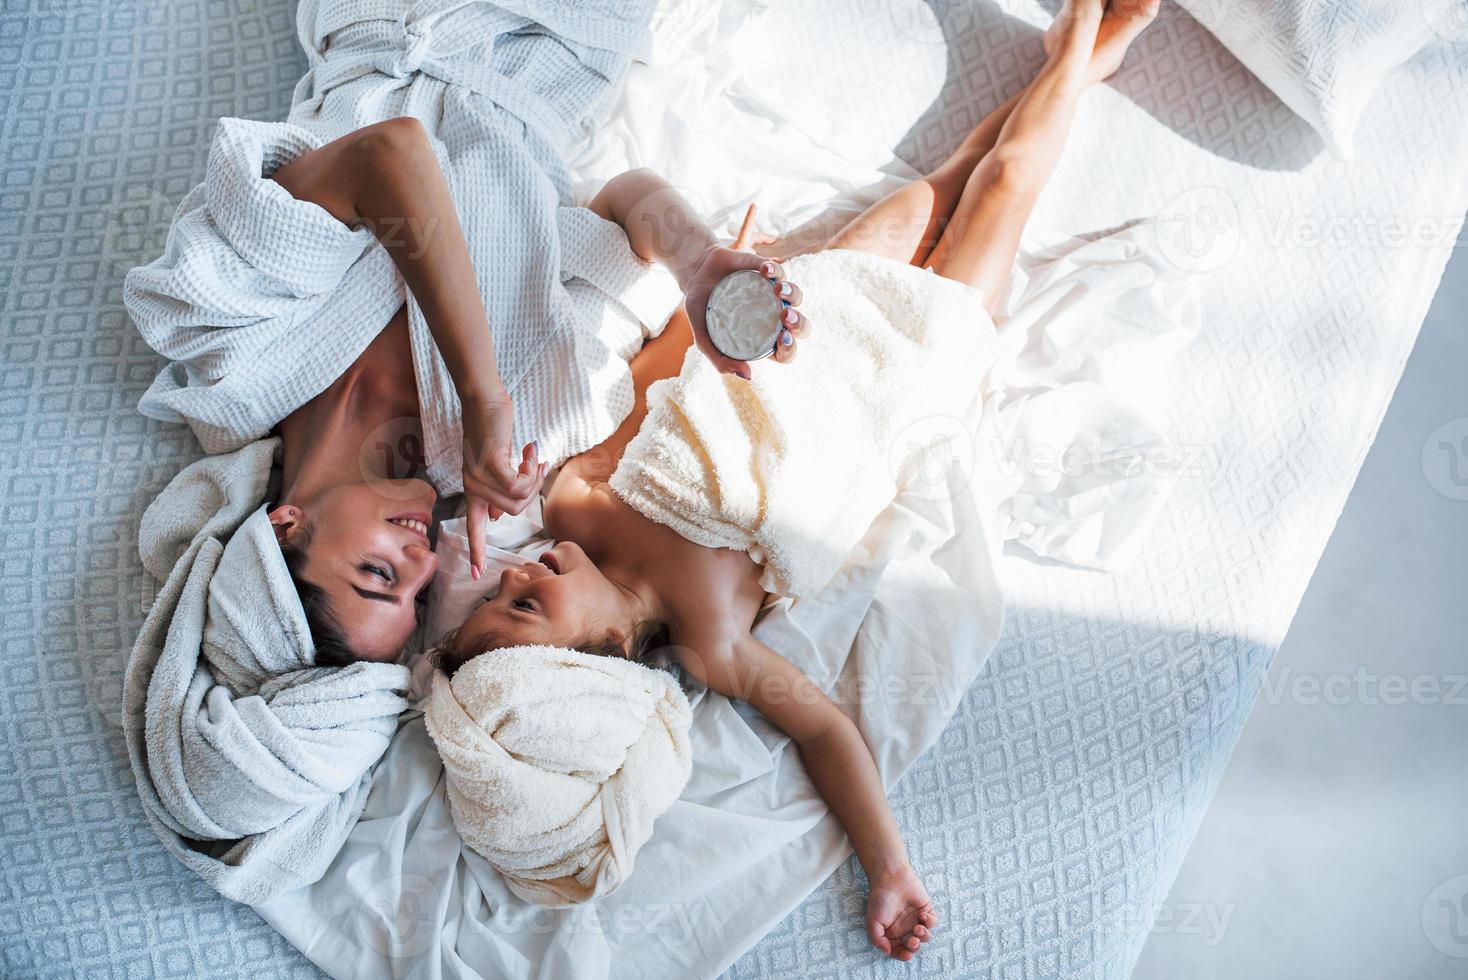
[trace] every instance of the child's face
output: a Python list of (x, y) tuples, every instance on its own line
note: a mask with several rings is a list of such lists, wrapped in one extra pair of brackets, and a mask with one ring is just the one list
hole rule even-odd
[(482, 637), (493, 637), (495, 647), (534, 644), (568, 647), (601, 640), (610, 632), (625, 638), (631, 630), (630, 602), (621, 588), (605, 577), (576, 543), (564, 540), (542, 555), (540, 562), (508, 568), (502, 573), (497, 594), (479, 605), (459, 629), (457, 646), (477, 642)]

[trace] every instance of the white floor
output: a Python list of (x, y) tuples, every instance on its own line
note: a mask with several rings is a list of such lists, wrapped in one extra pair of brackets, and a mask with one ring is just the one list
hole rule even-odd
[(1464, 233), (1388, 413), (1201, 829), (1135, 971), (1134, 980), (1262, 980), (1327, 977), (1337, 980), (1433, 980), (1468, 976), (1468, 617), (1468, 239)]

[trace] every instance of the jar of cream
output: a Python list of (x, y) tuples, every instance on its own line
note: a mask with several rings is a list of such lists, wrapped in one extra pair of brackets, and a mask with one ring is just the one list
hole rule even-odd
[(777, 296), (771, 281), (755, 270), (740, 270), (725, 276), (712, 291), (706, 307), (706, 323), (710, 339), (720, 352), (733, 359), (745, 361), (757, 360), (773, 354), (783, 327), (781, 316), (787, 304)]

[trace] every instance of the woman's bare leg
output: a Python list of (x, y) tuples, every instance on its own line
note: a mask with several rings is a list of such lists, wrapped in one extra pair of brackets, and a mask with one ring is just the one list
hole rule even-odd
[(1048, 62), (1023, 94), (1001, 130), (993, 147), (972, 171), (952, 216), (926, 264), (939, 274), (968, 284), (981, 291), (992, 313), (1008, 280), (1024, 226), (1063, 149), (1080, 96), (1088, 84), (1114, 72), (1132, 39), (1155, 17), (1159, 0), (1117, 0), (1108, 6), (1100, 0), (1068, 0), (1047, 37)]

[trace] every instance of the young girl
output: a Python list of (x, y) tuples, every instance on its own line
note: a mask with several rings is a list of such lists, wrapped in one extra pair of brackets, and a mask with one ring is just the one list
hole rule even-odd
[[(880, 396), (888, 365), (861, 356), (884, 338), (862, 334), (847, 313), (880, 304), (878, 279), (918, 297), (926, 288), (920, 277), (936, 275), (972, 288), (968, 322), (889, 323), (914, 359), (893, 377), (956, 376), (936, 359), (959, 349), (954, 330), (984, 331), (1014, 260), (1022, 229), (1058, 156), (1083, 89), (1116, 71), (1129, 44), (1156, 14), (1157, 0), (1068, 0), (1046, 38), (1047, 62), (1027, 88), (987, 117), (939, 168), (870, 207), (812, 254), (791, 260), (791, 270), (816, 275), (821, 292), (807, 307), (832, 310), (835, 320), (812, 325), (795, 307), (803, 297), (776, 260), (760, 265), (776, 293), (789, 303), (773, 361), (749, 365), (720, 356), (707, 337), (703, 312), (711, 290), (730, 270), (749, 266), (748, 256), (722, 247), (670, 186), (644, 170), (610, 180), (590, 206), (624, 226), (638, 255), (669, 264), (685, 290), (685, 309), (631, 362), (638, 397), (634, 411), (603, 444), (566, 462), (545, 501), (545, 527), (558, 542), (538, 563), (506, 569), (493, 596), (478, 607), (440, 651), (440, 665), (450, 674), (484, 650), (538, 643), (636, 659), (656, 648), (670, 647), (689, 676), (720, 692), (747, 700), (796, 741), (811, 778), (847, 831), (871, 884), (865, 922), (873, 945), (898, 959), (909, 960), (937, 926), (933, 904), (910, 864), (870, 752), (854, 723), (794, 666), (750, 635), (771, 586), (787, 595), (821, 583), (829, 562), (809, 575), (798, 557), (827, 544), (803, 525), (770, 523), (776, 504), (766, 497), (744, 527), (698, 528), (698, 514), (675, 515), (679, 493), (696, 493), (700, 507), (732, 493), (730, 479), (763, 472), (774, 455), (790, 449), (780, 436), (799, 429), (807, 446), (844, 438), (839, 411), (793, 418), (771, 393), (800, 391), (802, 405), (849, 402), (852, 387)], [(653, 486), (660, 466), (700, 420), (685, 414), (696, 392), (743, 429), (748, 448), (742, 472), (705, 473), (702, 487)], [(831, 510), (849, 508), (845, 498), (871, 460), (849, 459), (824, 473), (820, 489)], [(815, 332), (858, 373), (837, 375), (815, 360), (794, 363), (800, 340)], [(965, 391), (923, 393), (934, 405), (957, 405), (977, 392), (983, 365), (975, 365)], [(709, 363), (685, 354), (696, 344), (719, 370), (749, 380), (708, 383)], [(829, 250), (856, 250), (876, 257), (851, 264)], [(911, 391), (885, 394), (903, 402), (899, 414), (916, 402)], [(738, 508), (729, 504), (717, 518), (732, 522)], [(866, 522), (885, 504), (867, 501)]]

